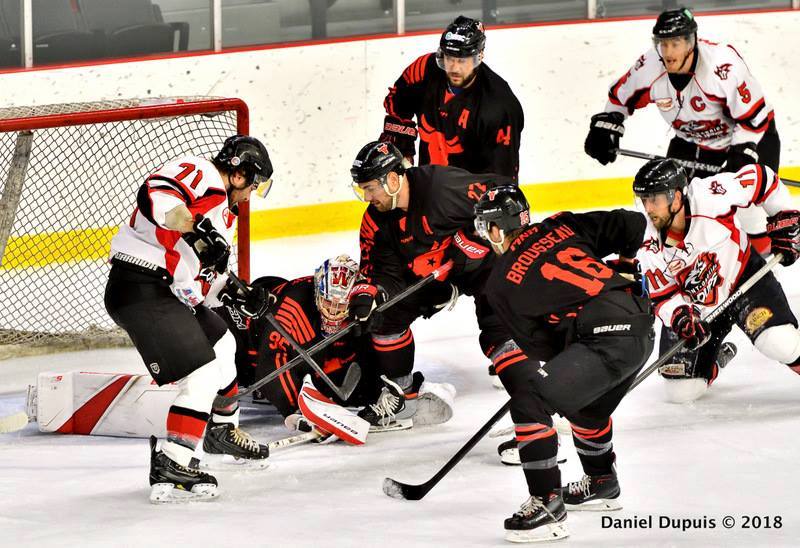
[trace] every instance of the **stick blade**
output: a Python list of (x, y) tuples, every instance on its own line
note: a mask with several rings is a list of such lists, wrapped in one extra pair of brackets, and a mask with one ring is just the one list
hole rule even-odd
[(345, 378), (339, 390), (342, 394), (344, 400), (348, 400), (355, 390), (361, 378), (361, 369), (358, 363), (353, 363), (348, 369), (345, 375)]
[(0, 433), (6, 433), (15, 432), (24, 429), (27, 425), (29, 421), (28, 415), (23, 411), (11, 415), (0, 418)]
[(387, 496), (398, 499), (409, 500), (419, 500), (424, 497), (427, 492), (423, 485), (410, 485), (401, 483), (388, 477), (384, 479), (383, 486), (383, 491)]

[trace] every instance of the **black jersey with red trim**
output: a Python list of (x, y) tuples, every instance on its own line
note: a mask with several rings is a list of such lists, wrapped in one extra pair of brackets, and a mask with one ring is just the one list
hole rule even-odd
[(497, 173), (517, 178), (519, 169), (519, 156), (520, 138), (524, 123), (522, 107), (506, 81), (483, 63), (479, 64), (473, 83), (455, 95), (450, 91), (446, 74), (437, 64), (434, 53), (420, 57), (407, 67), (386, 96), (384, 106), (388, 115), (407, 120), (416, 119), (419, 136), (419, 165), (436, 164), (460, 167), (474, 173)]
[[(266, 318), (252, 320), (242, 317), (230, 306), (216, 309), (226, 321), (237, 339), (236, 365), (240, 384), (248, 386), (299, 355)], [(287, 281), (271, 277), (257, 279), (252, 285), (268, 287), (277, 299), (272, 308), (272, 313), (284, 329), (302, 347), (307, 348), (321, 341), (323, 337), (320, 327), (320, 316), (314, 301), (314, 278), (309, 276)], [(312, 356), (328, 375), (334, 373), (356, 361), (356, 346), (352, 339), (344, 337)], [(302, 375), (293, 375), (288, 371), (273, 382), (280, 384), (290, 407), (296, 408), (296, 397), (301, 387)], [(298, 366), (297, 371), (308, 371), (307, 367)], [(280, 409), (279, 402), (273, 401)]]
[(529, 227), (516, 237), (508, 250), (498, 260), (483, 290), (493, 310), (510, 331), (514, 340), (528, 356), (534, 359), (547, 360), (556, 352), (560, 342), (553, 343), (554, 347), (543, 342), (563, 335), (583, 305), (601, 293), (631, 287), (632, 283), (604, 264), (601, 259), (615, 253), (631, 258), (635, 256), (643, 239), (646, 224), (643, 214), (619, 209), (608, 212), (600, 211), (581, 214), (562, 212)]
[[(379, 212), (372, 204), (365, 210), (360, 231), (361, 262), (359, 271), (369, 282), (383, 287), (390, 296), (405, 288), (410, 280), (426, 276), (447, 261), (448, 248), (459, 231), (466, 235), (474, 233), (474, 205), (486, 190), (502, 184), (515, 184), (512, 178), (494, 174), (473, 174), (459, 168), (448, 166), (429, 165), (407, 169), (405, 177), (410, 189), (408, 211), (397, 209), (387, 212)], [(470, 271), (469, 278), (493, 264), (493, 254), (487, 246), (473, 254), (471, 260), (478, 262)], [(464, 274), (454, 273), (451, 281), (468, 283)], [(469, 291), (462, 283), (459, 288)]]

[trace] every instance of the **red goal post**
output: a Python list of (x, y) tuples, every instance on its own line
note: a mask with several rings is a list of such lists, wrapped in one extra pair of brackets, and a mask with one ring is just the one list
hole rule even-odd
[[(163, 163), (186, 153), (211, 158), (230, 134), (249, 134), (248, 107), (241, 99), (200, 97), (169, 97), (18, 107), (0, 109), (0, 345), (5, 345), (6, 357), (23, 351), (25, 347), (45, 345), (88, 347), (127, 343), (127, 337), (117, 329), (104, 310), (103, 293), (109, 266), (107, 262), (110, 240), (120, 224), (128, 220), (134, 206), (136, 193), (148, 174)], [(242, 278), (249, 279), (249, 203), (240, 208), (235, 247), (235, 266)]]

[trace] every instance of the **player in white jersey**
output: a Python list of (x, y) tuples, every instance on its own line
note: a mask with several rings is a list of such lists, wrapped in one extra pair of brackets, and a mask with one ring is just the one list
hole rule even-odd
[[(779, 166), (780, 144), (772, 107), (766, 99), (759, 83), (734, 47), (697, 38), (697, 24), (689, 9), (682, 8), (661, 12), (653, 29), (654, 47), (639, 57), (627, 73), (611, 85), (604, 111), (592, 117), (584, 151), (604, 165), (615, 160), (620, 138), (624, 132), (624, 120), (638, 109), (654, 104), (675, 133), (667, 152), (667, 157), (723, 166), (725, 171), (735, 172), (745, 165), (759, 162), (777, 172)], [(753, 245), (761, 254), (767, 254), (769, 241), (765, 234), (765, 218), (757, 208), (741, 209), (737, 216), (750, 237)], [(711, 172), (688, 170), (689, 178), (710, 176)]]
[(711, 177), (693, 180), (688, 185), (685, 171), (672, 160), (652, 160), (637, 173), (632, 187), (648, 216), (648, 227), (638, 257), (659, 317), (665, 326), (664, 330), (686, 340), (689, 351), (675, 357), (677, 362), (666, 367), (662, 374), (667, 379), (668, 397), (671, 401), (688, 401), (701, 396), (717, 375), (717, 357), (721, 343), (735, 323), (763, 355), (787, 365), (800, 375), (800, 333), (781, 286), (771, 272), (766, 275), (710, 325), (702, 319), (729, 296), (737, 287), (765, 264), (764, 259), (752, 249), (748, 237), (734, 215), (736, 209), (753, 205), (762, 208), (768, 216), (767, 232), (771, 240), (773, 252), (783, 254), (782, 265), (792, 265), (800, 253), (800, 215), (787, 189), (770, 168), (756, 164), (747, 165), (735, 173), (721, 173)]
[(106, 309), (113, 320), (128, 333), (157, 385), (176, 382), (180, 390), (166, 418), (167, 439), (156, 452), (156, 438), (151, 438), (150, 502), (170, 502), (218, 496), (216, 478), (200, 471), (193, 453), (202, 438), (206, 455), (227, 456), (264, 463), (269, 451), (238, 428), (238, 404), (223, 408), (211, 407), (216, 395), (231, 396), (238, 392), (235, 363), (236, 342), (223, 320), (204, 306), (232, 305), (245, 316), (256, 316), (265, 312), (268, 301), (266, 291), (237, 286), (227, 275), (231, 237), (239, 203), (249, 200), (252, 190), (259, 185), (259, 194), (266, 195), (271, 185), (272, 166), (265, 146), (255, 138), (239, 135), (229, 137), (213, 160), (186, 155), (161, 166), (139, 187), (134, 212), (111, 242), (111, 267), (105, 298)]

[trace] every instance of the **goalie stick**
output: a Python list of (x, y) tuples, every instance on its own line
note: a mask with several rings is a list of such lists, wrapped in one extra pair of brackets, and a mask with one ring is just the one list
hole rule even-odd
[[(776, 254), (763, 266), (749, 278), (744, 282), (719, 305), (703, 319), (709, 324), (717, 318), (732, 304), (752, 287), (756, 283), (768, 273), (782, 260), (782, 254)], [(640, 373), (633, 382), (628, 390), (630, 392), (656, 370), (663, 365), (685, 346), (686, 340), (681, 340), (670, 348), (665, 354), (661, 356), (652, 364)]]
[[(270, 382), (286, 371), (304, 361), (303, 356), (299, 355), (266, 376), (235, 395), (228, 397), (218, 395), (213, 405), (221, 407), (226, 407), (246, 395), (250, 394), (262, 386)], [(438, 279), (449, 271), (453, 265), (452, 261), (449, 261), (376, 308), (376, 312), (381, 312), (393, 306), (411, 294), (433, 281)], [(355, 323), (351, 323), (338, 332), (325, 338), (306, 350), (309, 355), (313, 355), (342, 338), (354, 327)]]
[[(671, 159), (677, 163), (687, 168), (710, 172), (714, 173), (718, 173), (722, 171), (722, 167), (716, 165), (704, 163), (696, 161), (673, 158), (668, 158), (661, 156), (621, 148), (614, 151), (618, 154), (625, 156), (647, 160), (666, 159)], [(800, 181), (791, 180), (791, 179), (780, 178), (781, 182), (787, 186), (800, 187)]]

